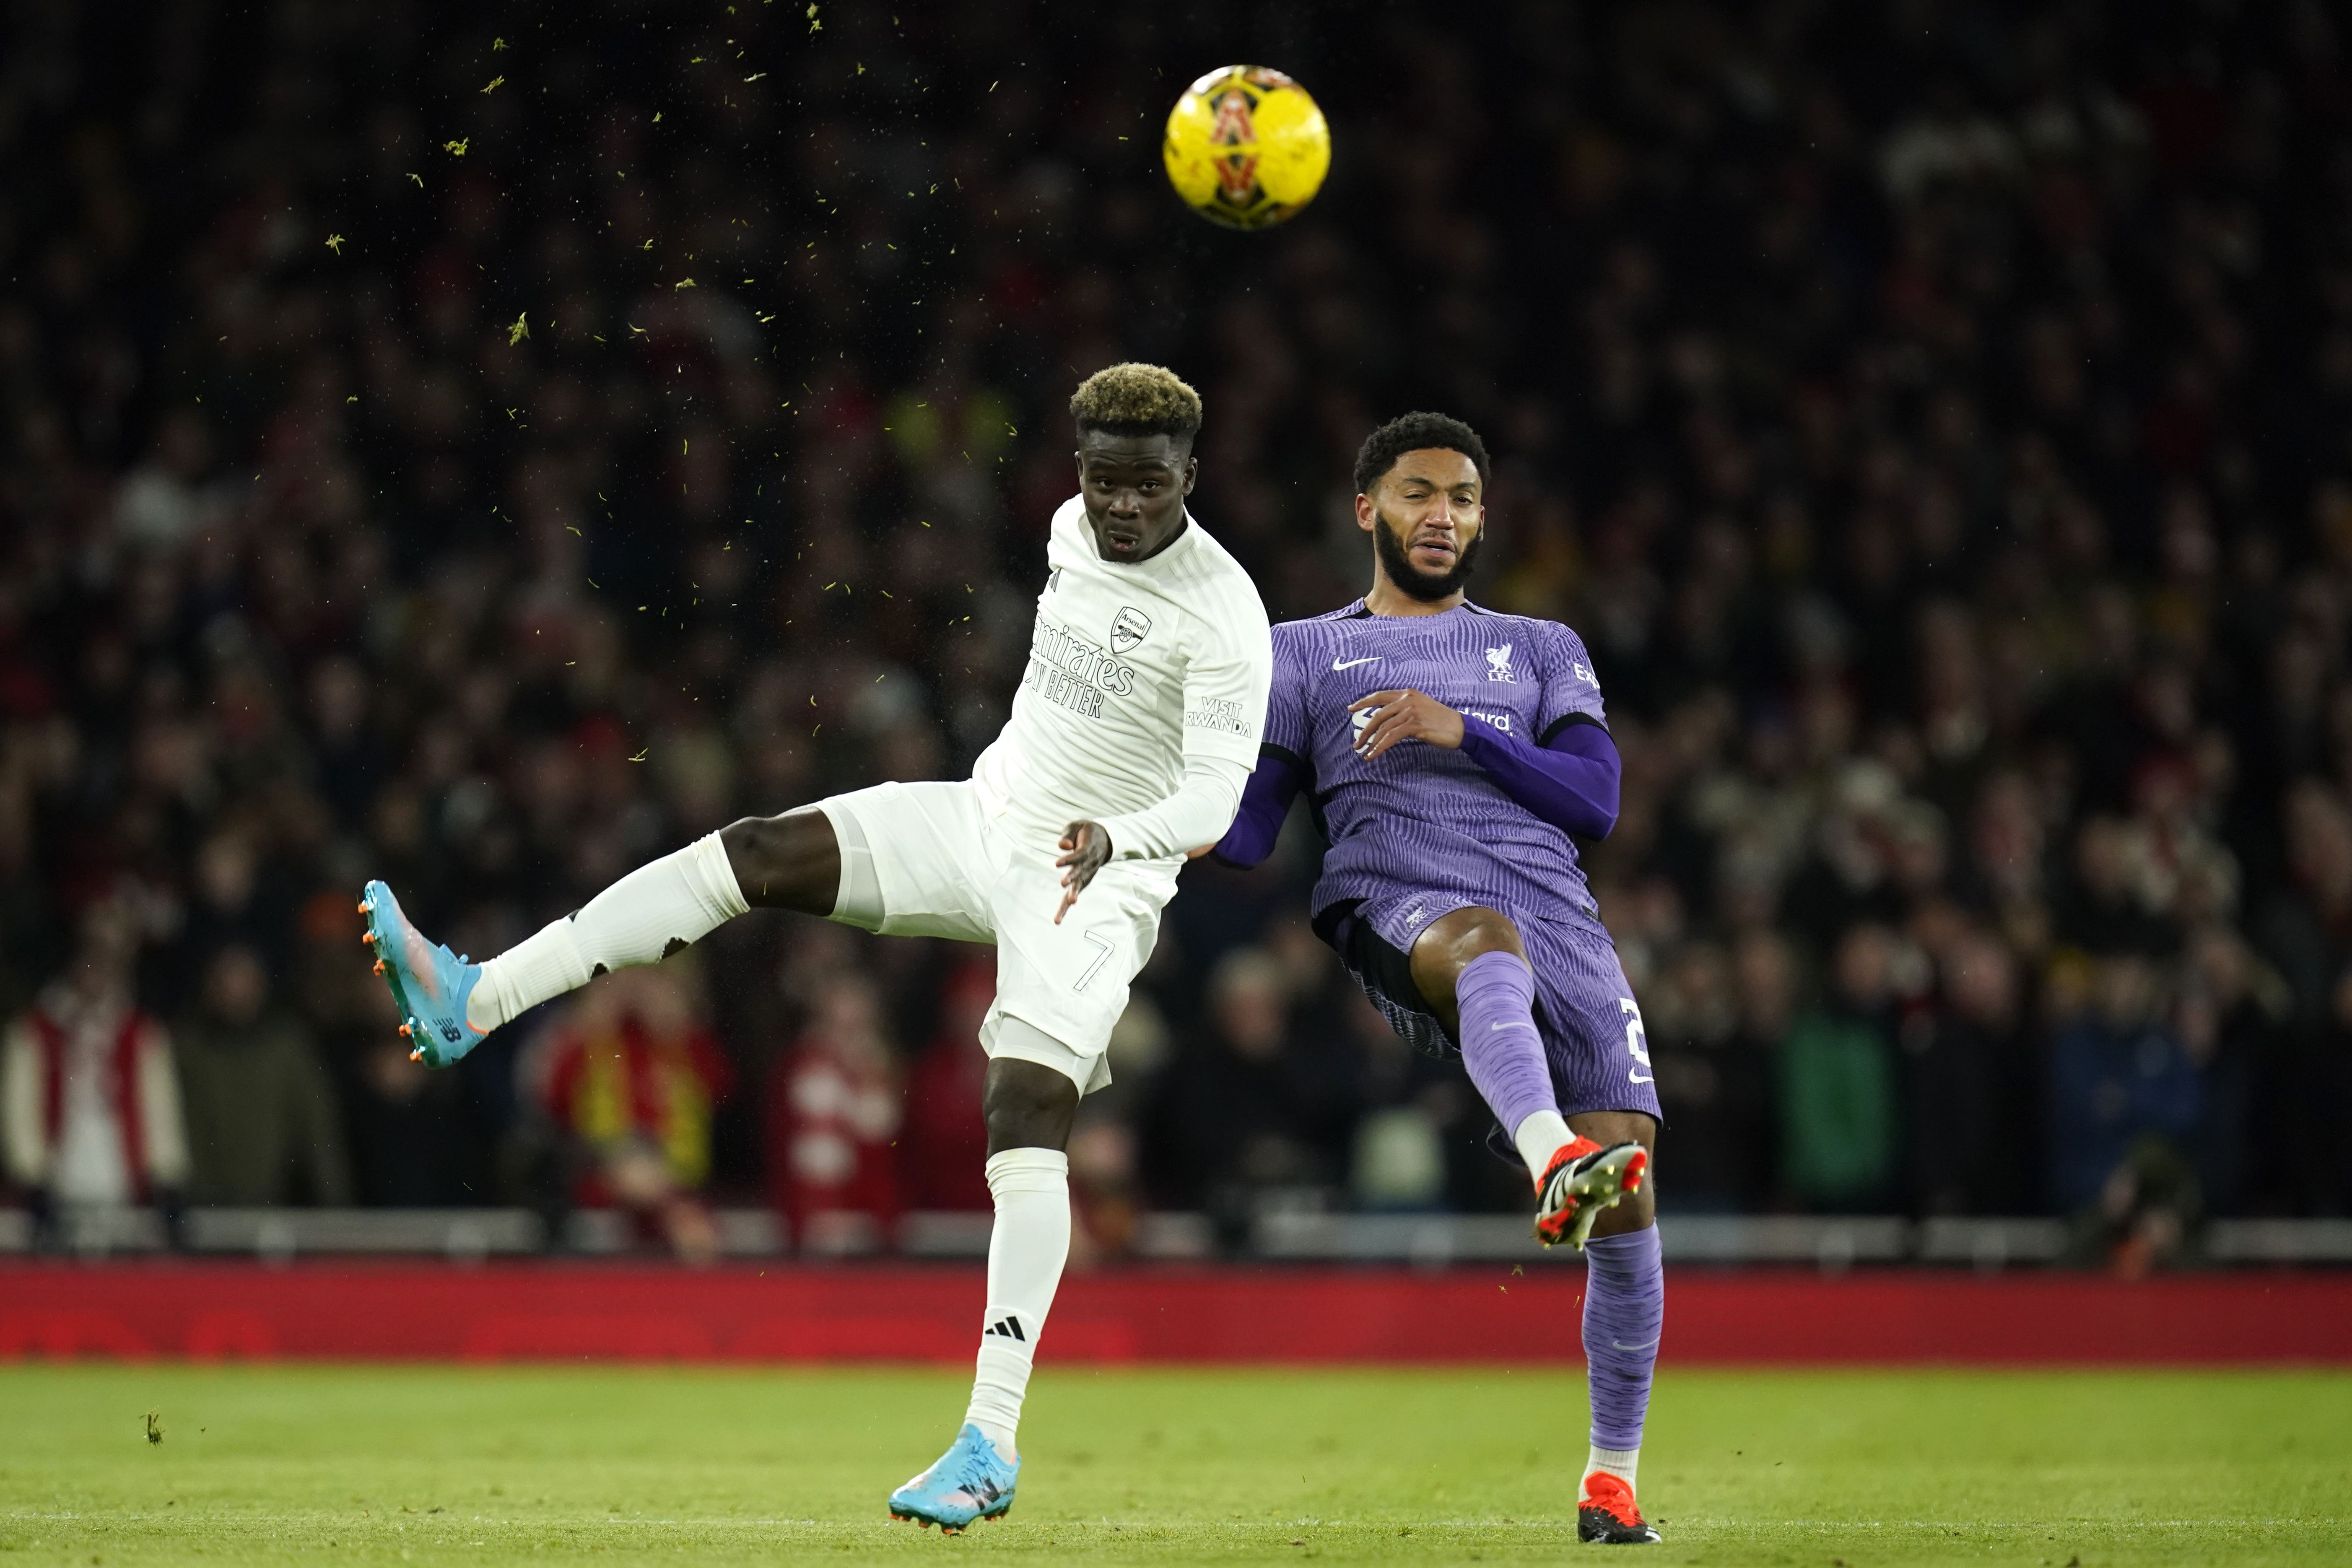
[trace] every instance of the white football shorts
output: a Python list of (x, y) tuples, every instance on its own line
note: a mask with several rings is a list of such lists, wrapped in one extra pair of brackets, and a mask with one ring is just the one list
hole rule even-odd
[[(1099, 870), (1058, 926), (1053, 921), (1063, 892), (1053, 837), (1019, 844), (982, 810), (975, 784), (968, 781), (888, 783), (820, 801), (842, 847), (845, 877), (834, 919), (884, 934), (935, 937), (993, 944), (999, 952), (997, 993), (980, 1033), (986, 1052), (1035, 1061), (1067, 1075), (1084, 1095), (1110, 1083), (1106, 1047), (1126, 1006), (1131, 980), (1153, 952), (1160, 913), (1177, 888), (1175, 868), (1158, 861), (1112, 861)], [(861, 850), (870, 858), (870, 874), (856, 865)], [(1007, 1030), (1006, 1018), (1030, 1026)]]

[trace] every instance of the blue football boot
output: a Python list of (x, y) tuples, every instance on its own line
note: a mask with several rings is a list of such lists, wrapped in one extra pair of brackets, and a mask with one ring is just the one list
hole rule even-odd
[(425, 938), (405, 918), (389, 888), (379, 879), (367, 882), (358, 909), (368, 923), (362, 940), (375, 950), (374, 972), (386, 979), (402, 1018), (399, 1033), (412, 1043), (412, 1058), (433, 1068), (448, 1066), (466, 1055), (487, 1034), (467, 1021), (467, 1004), (482, 973), (481, 966)]
[(888, 1507), (893, 1517), (927, 1526), (937, 1524), (944, 1534), (959, 1533), (976, 1521), (1002, 1517), (1012, 1506), (1020, 1461), (1005, 1462), (993, 1444), (976, 1426), (967, 1423), (943, 1457), (891, 1495)]

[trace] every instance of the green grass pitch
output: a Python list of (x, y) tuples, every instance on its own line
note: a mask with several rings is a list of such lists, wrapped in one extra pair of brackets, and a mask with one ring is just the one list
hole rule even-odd
[[(1580, 1375), (1571, 1371), (1045, 1371), (1031, 1393), (1021, 1495), (1011, 1517), (952, 1540), (886, 1520), (886, 1493), (942, 1448), (963, 1408), (965, 1378), (937, 1370), (298, 1368), (23, 1365), (0, 1368), (0, 1565), (320, 1562), (361, 1563), (860, 1563), (926, 1560), (1269, 1563), (1317, 1558), (1423, 1563), (1539, 1562), (1578, 1550), (1572, 1510), (1586, 1416)], [(2352, 1373), (2322, 1371), (2238, 1373), (1738, 1372), (1667, 1370), (1651, 1415), (1642, 1495), (1667, 1538), (1645, 1561), (1861, 1567), (1927, 1563), (2352, 1563)]]

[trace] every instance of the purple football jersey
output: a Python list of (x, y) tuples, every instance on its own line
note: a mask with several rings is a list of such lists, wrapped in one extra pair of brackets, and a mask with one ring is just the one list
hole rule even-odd
[(1461, 752), (1408, 740), (1367, 763), (1352, 748), (1365, 714), (1349, 712), (1349, 704), (1375, 691), (1416, 689), (1464, 713), (1466, 724), (1486, 723), (1540, 748), (1565, 724), (1603, 721), (1602, 699), (1585, 648), (1573, 631), (1557, 623), (1499, 614), (1468, 604), (1433, 616), (1374, 616), (1360, 601), (1336, 613), (1274, 626), (1274, 677), (1264, 733), (1265, 748), (1295, 756), (1329, 845), (1312, 901), (1318, 914), (1344, 900), (1387, 903), (1403, 894), (1434, 893), (1429, 919), (1465, 901), (1601, 928), (1570, 837), (1511, 799), (1485, 770)]

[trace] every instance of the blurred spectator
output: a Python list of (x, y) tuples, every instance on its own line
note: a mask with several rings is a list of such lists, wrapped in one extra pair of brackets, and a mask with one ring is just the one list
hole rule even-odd
[(2025, 1212), (2036, 1198), (2026, 1178), (2037, 1156), (2033, 1118), (2040, 1100), (2031, 1045), (2024, 1035), (2017, 966), (2005, 944), (1983, 932), (1969, 931), (1958, 938), (1941, 955), (1938, 993), (1932, 1003), (1915, 1009), (1901, 1023), (1908, 1163), (1914, 1207), (1924, 1215)]
[(1344, 1032), (1340, 1049), (1358, 1052), (1353, 1099), (1365, 1109), (1356, 1127), (1348, 1169), (1348, 1189), (1354, 1206), (1371, 1211), (1425, 1211), (1447, 1206), (1452, 1182), (1445, 1133), (1455, 1131), (1457, 1145), (1476, 1141), (1475, 1160), (1491, 1164), (1483, 1150), (1483, 1133), (1489, 1121), (1480, 1101), (1475, 1127), (1462, 1128), (1475, 1097), (1458, 1066), (1421, 1054), (1401, 1037), (1350, 980), (1337, 989)]
[(767, 1118), (772, 1198), (803, 1249), (823, 1252), (864, 1251), (887, 1244), (893, 1235), (901, 1202), (897, 1152), (903, 1111), (892, 1054), (872, 982), (853, 971), (816, 981), (809, 1022), (770, 1080)]
[[(2286, 983), (2232, 931), (2208, 925), (2192, 938), (2179, 1010), (2181, 1039), (2190, 1059), (2199, 1064), (2202, 1084), (2200, 1114), (2189, 1159), (2208, 1209), (2234, 1214), (2255, 1197), (2272, 1198), (2294, 1188), (2294, 1139), (2287, 1139), (2287, 1160), (2257, 1159), (2257, 1152), (2279, 1144), (2254, 1138), (2258, 1106), (2275, 1111), (2263, 1088), (2296, 1079), (2282, 1058), (2282, 1043), (2293, 1004)], [(2352, 1092), (2352, 1084), (2329, 1084), (2305, 1085), (2323, 1104)]]
[(1322, 1205), (1336, 1187), (1352, 1110), (1334, 1061), (1292, 1038), (1292, 973), (1265, 948), (1248, 947), (1229, 951), (1210, 973), (1207, 1026), (1171, 1064), (1153, 1114), (1168, 1200), (1211, 1211), (1229, 1242), (1238, 1243), (1264, 1199)]
[(2277, 1081), (2298, 1087), (2284, 1106), (2284, 1153), (2295, 1171), (2294, 1185), (2307, 1203), (2326, 1213), (2352, 1211), (2352, 1080), (2345, 1043), (2352, 1033), (2352, 811), (2336, 787), (2307, 779), (2287, 792), (2284, 814), (2287, 879), (2263, 910), (2258, 928), (2263, 954), (2283, 977), (2290, 1004), (2275, 1066)]
[[(1496, 455), (1482, 602), (1568, 620), (1584, 635), (1626, 768), (1620, 825), (1587, 864), (1670, 1073), (1669, 1202), (2048, 1205), (2046, 1172), (2021, 1193), (2012, 1141), (2053, 1148), (2050, 1025), (2072, 1017), (2079, 955), (2215, 953), (2229, 932), (2252, 960), (2180, 963), (2179, 1035), (2207, 1080), (2192, 1163), (2211, 1212), (2352, 1213), (2352, 253), (2327, 196), (2352, 158), (2352, 47), (2326, 6), (1979, 6), (1956, 28), (1865, 5), (1582, 13), (1543, 4), (1289, 7), (1285, 58), (1348, 132), (1327, 189), (1283, 229), (1219, 249), (1104, 106), (1164, 105), (1170, 17), (1073, 10), (1037, 28), (991, 5), (836, 20), (586, 7), (509, 64), (498, 94), (444, 90), (488, 59), (469, 17), (433, 0), (265, 13), (159, 3), (10, 11), (0, 53), (35, 89), (1, 90), (0, 1005), (13, 1013), (61, 970), (93, 889), (127, 888), (152, 944), (140, 1000), (176, 1017), (223, 942), (258, 951), (329, 1061), (366, 1202), (506, 1201), (523, 1122), (503, 1041), (443, 1075), (409, 1063), (334, 907), (382, 874), (425, 924), (481, 952), (562, 913), (659, 846), (886, 776), (952, 776), (992, 737), (1024, 668), (1045, 521), (1070, 484), (1062, 407), (1076, 374), (1124, 356), (1169, 362), (1204, 391), (1198, 516), (1251, 568), (1278, 618), (1337, 609), (1365, 580), (1344, 477), (1365, 430), (1402, 408), (1444, 406), (1481, 427)], [(1164, 1066), (1118, 1078), (1086, 1125), (1100, 1188), (1194, 1203), (1248, 1164), (1217, 1130), (1176, 1135), (1236, 1074), (1281, 1104), (1275, 1186), (1418, 1205), (1427, 1180), (1416, 1107), (1442, 1140), (1447, 1206), (1523, 1203), (1454, 1078), (1393, 1069), (1292, 950), (1314, 858), (1309, 810), (1251, 879), (1193, 866), (1137, 1002), (1164, 1026)], [(1833, 950), (1860, 923), (1903, 951), (1894, 1170), (1771, 1184), (1831, 1149), (1780, 1147), (1807, 1074), (1759, 1075), (1789, 1016), (1852, 1021)], [(889, 1035), (929, 1040), (955, 957), (751, 920), (706, 943), (716, 1044), (740, 1081), (762, 1084), (817, 1001), (779, 969), (851, 970), (883, 986)], [(1280, 1050), (1252, 1059), (1202, 1000), (1225, 953), (1260, 943), (1294, 968)], [(1987, 1146), (1941, 1086), (1986, 1083), (1975, 1034), (2038, 1063)], [(712, 1192), (747, 1194), (772, 1176), (747, 1095), (711, 1142)], [(1436, 62), (1432, 95), (1396, 96), (1386, 65)], [(2253, 1060), (2284, 1109), (2232, 1088)]]
[(2187, 1142), (2197, 1129), (2201, 1098), (2197, 1069), (2179, 1036), (2165, 1018), (2165, 984), (2150, 959), (2123, 952), (2095, 962), (2086, 1005), (2056, 1029), (2049, 1061), (2049, 1163), (2053, 1199), (2060, 1213), (2076, 1215), (2091, 1208), (2127, 1162), (2146, 1166), (2150, 1139), (2170, 1142), (2168, 1160), (2193, 1185), (2185, 1160)]
[(1406, 1212), (1432, 1210), (1444, 1206), (1446, 1171), (1443, 1144), (1426, 1110), (1413, 1104), (1371, 1110), (1356, 1123), (1349, 1163), (1349, 1190), (1358, 1207), (1372, 1211)]
[[(1069, 1145), (1074, 1222), (1072, 1258), (1078, 1267), (1132, 1254), (1139, 1238), (1139, 1223), (1146, 1205), (1138, 1119), (1156, 1090), (1169, 1051), (1169, 1026), (1147, 990), (1134, 988), (1108, 1043), (1107, 1057), (1113, 1077), (1111, 1084), (1081, 1100)], [(1153, 962), (1174, 945), (1164, 934)]]
[[(340, 889), (321, 888), (304, 901), (296, 924), (299, 941), (283, 1000), (313, 1037), (339, 1102), (343, 1140), (359, 1202), (394, 1206), (423, 1207), (478, 1201), (470, 1187), (478, 1169), (464, 1147), (476, 1129), (463, 1113), (469, 1082), (463, 1074), (435, 1073), (411, 1059), (388, 989), (365, 963), (351, 963), (362, 926), (351, 896)], [(499, 1196), (531, 1196), (561, 1208), (568, 1178), (549, 1171), (534, 1193), (499, 1191)], [(498, 1067), (506, 1066), (511, 1043), (495, 1042)]]
[(713, 1110), (734, 1087), (730, 1069), (703, 1026), (694, 998), (692, 964), (676, 961), (614, 972), (577, 993), (553, 1026), (533, 1069), (543, 1106), (570, 1145), (574, 1199), (585, 1207), (620, 1207), (683, 1258), (704, 1262), (716, 1255), (716, 1231), (700, 1195), (709, 1178)]
[(1658, 1032), (1659, 1008), (1651, 1007), (1653, 1065), (1671, 1139), (1660, 1151), (1666, 1164), (1659, 1198), (1675, 1213), (1736, 1213), (1769, 1205), (1774, 1191), (1774, 1072), (1788, 1041), (1799, 982), (1790, 944), (1775, 932), (1754, 930), (1740, 939), (1727, 963), (1716, 949), (1692, 949), (1679, 969), (1684, 994), (1664, 1016), (1672, 1032)]
[(2095, 1202), (2075, 1216), (2072, 1251), (2078, 1261), (2102, 1263), (2124, 1278), (2138, 1278), (2156, 1266), (2183, 1262), (2197, 1246), (2203, 1205), (2198, 1182), (2179, 1145), (2163, 1137), (2151, 1134), (2135, 1141), (2101, 1185)]
[[(2352, 1213), (2352, 969), (2337, 980), (2326, 1028), (2317, 1048), (2289, 1057), (2287, 1079), (2298, 1086), (2298, 1186), (2323, 1212)], [(2237, 1135), (2251, 1136), (2242, 1127)]]
[(296, 1018), (273, 1005), (268, 973), (255, 950), (241, 944), (219, 948), (203, 974), (200, 1006), (182, 1019), (173, 1036), (192, 1163), (189, 1199), (197, 1204), (246, 1206), (297, 1203), (342, 1206), (353, 1199), (339, 1119), (328, 1080), (307, 1032)]
[(905, 1091), (904, 1131), (897, 1160), (900, 1184), (912, 1207), (929, 1210), (993, 1211), (986, 1179), (987, 1133), (981, 1103), (989, 1058), (980, 1041), (980, 1028), (995, 998), (993, 961), (982, 957), (956, 964), (941, 983), (937, 1032), (908, 1073)]
[(1896, 940), (1883, 926), (1862, 922), (1848, 929), (1835, 946), (1829, 997), (1793, 1023), (1780, 1054), (1780, 1141), (1782, 1179), (1793, 1195), (1811, 1207), (1831, 1213), (1882, 1210), (1894, 1198), (1899, 1148), (1895, 1057), (1890, 1025), (1895, 994)]
[(2160, 912), (2166, 891), (2144, 832), (2120, 817), (2102, 816), (2084, 821), (2076, 837), (2072, 879), (2056, 924), (2059, 937), (2094, 954), (2125, 952), (2160, 958), (2176, 945), (2176, 931)]
[(1074, 1128), (1068, 1146), (1074, 1226), (1071, 1257), (1076, 1267), (1089, 1267), (1100, 1261), (1131, 1255), (1138, 1242), (1143, 1195), (1138, 1177), (1138, 1137), (1129, 1123), (1110, 1117), (1084, 1120)]
[(76, 955), (65, 976), (45, 988), (30, 1007), (9, 1023), (0, 1061), (0, 1125), (9, 1178), (31, 1195), (37, 1217), (71, 1231), (81, 1213), (152, 1204), (173, 1217), (189, 1178), (188, 1145), (170, 1037), (132, 998), (131, 984), (139, 938), (131, 912), (123, 900), (110, 898), (93, 904), (82, 916)]

